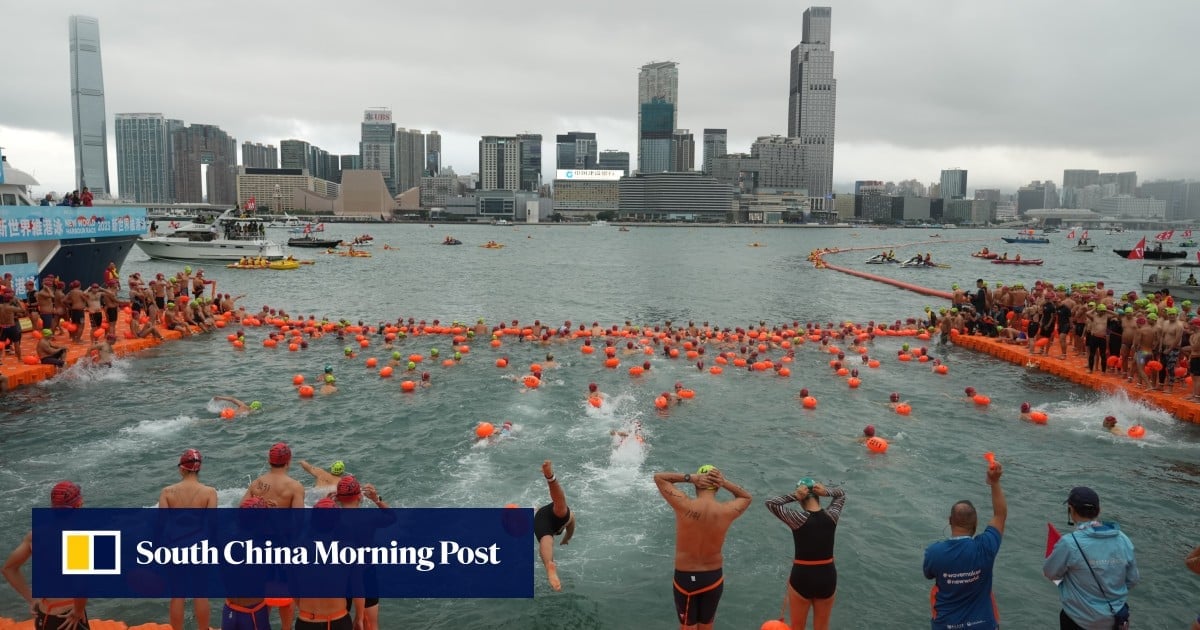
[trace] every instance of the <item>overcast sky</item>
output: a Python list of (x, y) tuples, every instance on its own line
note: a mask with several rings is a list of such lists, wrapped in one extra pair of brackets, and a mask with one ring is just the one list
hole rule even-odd
[[(275, 144), (286, 138), (304, 139), (334, 153), (356, 153), (363, 108), (388, 105), (398, 126), (441, 131), (445, 162), (461, 174), (477, 171), (477, 140), (483, 134), (542, 133), (544, 160), (552, 169), (555, 133), (595, 131), (601, 148), (630, 151), (636, 166), (637, 72), (647, 61), (679, 62), (679, 126), (696, 134), (698, 166), (703, 127), (728, 128), (730, 152), (747, 151), (755, 136), (787, 133), (789, 52), (801, 39), (802, 3), (783, 1), (652, 0), (557, 3), (474, 1), (411, 2), (390, 0), (191, 2), (38, 0), (11, 7), (3, 41), (5, 89), (0, 97), (0, 143), (13, 165), (36, 175), (44, 191), (74, 188), (67, 16), (82, 14), (99, 18), (111, 152), (114, 113), (157, 112), (192, 123), (214, 123), (238, 139)], [(1062, 169), (1137, 170), (1140, 180), (1200, 176), (1197, 120), (1200, 1), (860, 0), (831, 2), (835, 76), (838, 80), (835, 182), (841, 191), (856, 179), (937, 181), (941, 168), (966, 167), (969, 188), (998, 187), (1010, 191), (1034, 178), (1061, 181)], [(117, 188), (115, 156), (110, 158), (111, 187)]]

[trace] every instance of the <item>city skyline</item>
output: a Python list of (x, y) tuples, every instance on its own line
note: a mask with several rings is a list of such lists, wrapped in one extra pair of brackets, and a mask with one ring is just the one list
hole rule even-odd
[[(7, 92), (0, 117), (0, 144), (14, 164), (37, 175), (45, 191), (72, 188), (72, 139), (65, 19), (76, 12), (95, 16), (104, 29), (104, 73), (110, 160), (113, 164), (112, 112), (162, 112), (166, 117), (217, 125), (236, 138), (276, 145), (285, 138), (301, 138), (336, 154), (357, 153), (362, 110), (376, 105), (393, 108), (397, 127), (442, 131), (442, 163), (461, 173), (474, 172), (480, 136), (538, 133), (547, 139), (574, 129), (597, 133), (598, 149), (638, 152), (632, 74), (655, 58), (675, 60), (686, 77), (680, 84), (678, 129), (728, 128), (728, 151), (746, 153), (756, 137), (787, 133), (788, 89), (783, 76), (787, 53), (802, 41), (801, 16), (807, 6), (767, 1), (757, 8), (754, 29), (742, 29), (702, 2), (672, 5), (672, 28), (642, 31), (626, 22), (641, 6), (621, 1), (536, 18), (537, 36), (484, 50), (473, 44), (474, 36), (515, 19), (499, 7), (479, 2), (466, 23), (456, 8), (369, 3), (372, 22), (443, 24), (395, 43), (364, 41), (339, 48), (339, 31), (354, 32), (363, 10), (295, 21), (273, 1), (246, 7), (233, 30), (219, 13), (185, 16), (179, 7), (119, 1), (93, 6), (79, 0), (31, 6), (9, 45), (24, 53), (8, 77), (23, 88)], [(1169, 60), (1186, 58), (1199, 47), (1187, 36), (1188, 17), (1200, 17), (1199, 6), (1102, 3), (962, 5), (943, 2), (893, 3), (822, 2), (833, 9), (838, 91), (834, 188), (844, 192), (858, 179), (937, 181), (940, 171), (955, 164), (970, 171), (972, 187), (1014, 190), (1032, 180), (1059, 180), (1064, 169), (1138, 172), (1141, 181), (1199, 176), (1188, 107), (1198, 89), (1180, 78)], [(276, 37), (263, 37), (247, 48), (244, 34), (263, 29), (322, 44), (297, 48)], [(315, 92), (296, 77), (328, 75), (326, 88)], [(1046, 25), (1029, 37), (1012, 37), (1030, 22)], [(505, 94), (503, 99), (482, 106), (477, 94)], [(551, 177), (550, 160), (543, 160), (543, 177)]]

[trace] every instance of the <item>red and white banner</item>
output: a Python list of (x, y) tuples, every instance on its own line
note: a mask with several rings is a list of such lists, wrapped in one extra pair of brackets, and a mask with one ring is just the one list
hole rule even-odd
[(252, 211), (256, 209), (256, 197), (250, 196), (246, 204), (246, 209)]
[(1067, 234), (1066, 238), (1069, 239), (1074, 239), (1075, 237), (1075, 229), (1073, 229)]
[(1084, 230), (1082, 234), (1082, 239), (1086, 240), (1089, 238), (1089, 234), (1088, 230)]
[(1131, 260), (1144, 259), (1144, 254), (1146, 242), (1146, 238), (1142, 237), (1133, 250), (1132, 249), (1126, 258)]
[(1174, 229), (1162, 232), (1156, 235), (1155, 238), (1158, 241), (1166, 241), (1171, 239), (1174, 234)]
[(1192, 229), (1188, 229), (1183, 232), (1182, 236), (1186, 238), (1191, 238), (1192, 236)]

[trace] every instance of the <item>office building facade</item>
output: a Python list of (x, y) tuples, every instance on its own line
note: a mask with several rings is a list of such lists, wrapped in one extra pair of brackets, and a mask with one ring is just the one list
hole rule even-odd
[[(752, 193), (761, 188), (794, 190), (805, 189), (807, 179), (804, 168), (804, 161), (807, 155), (807, 147), (800, 138), (787, 138), (779, 136), (761, 136), (752, 144), (750, 154), (727, 154), (713, 159), (711, 167), (713, 178), (743, 193)], [(814, 210), (822, 209), (814, 204)]]
[(727, 155), (727, 129), (706, 128), (703, 132), (703, 155), (702, 172), (706, 174), (712, 174), (712, 158)]
[(837, 83), (833, 75), (835, 54), (830, 50), (831, 28), (831, 7), (811, 7), (803, 13), (802, 42), (791, 51), (790, 70), (788, 137), (799, 139), (804, 146), (804, 186), (814, 200), (822, 200), (832, 192), (832, 179), (835, 136), (836, 99)]
[(337, 198), (339, 194), (339, 186), (334, 182), (315, 177), (305, 169), (283, 169), (249, 168), (239, 167), (236, 181), (237, 201), (244, 209), (253, 197), (258, 212), (278, 214), (315, 212), (316, 208), (309, 209), (305, 202), (307, 197), (296, 193), (299, 191), (308, 191), (327, 199)]
[(556, 139), (556, 169), (598, 169), (598, 146), (595, 133), (589, 132), (572, 131), (565, 134), (557, 134)]
[(442, 150), (441, 137), (439, 132), (435, 130), (426, 134), (425, 139), (426, 152), (425, 173), (426, 176), (438, 176), (442, 169)]
[(630, 175), (631, 158), (629, 152), (625, 151), (611, 150), (600, 151), (597, 160), (597, 170), (620, 170), (626, 175)]
[(396, 131), (396, 158), (395, 158), (397, 177), (396, 187), (398, 194), (420, 186), (420, 179), (425, 172), (427, 159), (425, 142), (426, 138), (421, 130), (400, 128)]
[(280, 146), (281, 162), (280, 168), (288, 170), (312, 170), (310, 150), (311, 145), (306, 141), (294, 139), (281, 140)]
[(519, 176), (519, 190), (530, 192), (539, 192), (542, 180), (542, 135), (529, 133), (516, 135), (519, 148), (520, 171)]
[(687, 129), (674, 130), (672, 137), (672, 158), (670, 170), (674, 172), (684, 172), (694, 170), (695, 162), (695, 143), (693, 134)]
[(72, 15), (69, 19), (69, 39), (72, 119), (74, 140), (75, 182), (78, 189), (88, 188), (96, 197), (103, 197), (111, 193), (109, 181), (106, 116), (98, 20), (91, 17)]
[(141, 203), (172, 203), (170, 180), (171, 173), (168, 149), (167, 129), (163, 115), (155, 113), (117, 113), (114, 120), (119, 197)]
[(638, 171), (650, 173), (671, 171), (672, 156), (672, 135), (677, 126), (678, 84), (678, 63), (669, 62), (654, 62), (644, 65), (639, 71), (638, 96)]
[(364, 111), (359, 149), (361, 168), (365, 170), (376, 170), (382, 173), (385, 185), (390, 194), (394, 196), (397, 192), (397, 174), (395, 161), (396, 147), (396, 127), (392, 120), (392, 111), (388, 108), (369, 108)]
[(941, 171), (940, 186), (940, 193), (943, 199), (966, 199), (968, 170), (955, 168), (953, 169), (946, 169)]
[(520, 190), (521, 178), (521, 154), (517, 138), (513, 136), (483, 136), (479, 143), (479, 190)]

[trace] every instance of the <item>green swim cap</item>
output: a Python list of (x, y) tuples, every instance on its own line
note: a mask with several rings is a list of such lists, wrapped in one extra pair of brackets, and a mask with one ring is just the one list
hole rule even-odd
[(952, 284), (952, 290), (957, 290), (959, 289), (959, 285), (956, 283), (954, 284)]
[(167, 302), (167, 305), (165, 305), (169, 308), (171, 308), (175, 307), (175, 303), (173, 302)]
[(325, 382), (328, 383), (334, 383), (336, 379), (335, 378), (332, 374), (327, 374), (325, 377)]
[(1192, 302), (1189, 300), (1184, 300), (1181, 305), (1185, 308), (1190, 307), (1192, 306)]
[(408, 361), (407, 368), (410, 370), (414, 370), (416, 367), (416, 363), (412, 361)]
[(398, 351), (393, 351), (392, 355), (391, 355), (393, 360), (399, 360), (401, 357), (401, 353)]
[(432, 357), (437, 357), (439, 354), (439, 350), (436, 348), (432, 348), (434, 349), (431, 349), (430, 353)]
[(190, 266), (185, 266), (184, 270), (186, 274), (187, 273), (191, 273), (192, 269)]
[(466, 337), (470, 338), (474, 338), (475, 334), (473, 330), (468, 330), (466, 333)]
[(1149, 320), (1156, 320), (1159, 318), (1157, 314), (1158, 313), (1152, 312), (1147, 315), (1147, 316)]
[(703, 465), (698, 468), (696, 475), (701, 475), (706, 474), (711, 471), (716, 467), (712, 465)]
[(1096, 310), (1101, 312), (1106, 311), (1107, 311), (1107, 307), (1105, 304), (1101, 303), (1101, 304), (1096, 305)]
[(252, 410), (260, 410), (262, 407), (262, 403), (259, 401), (252, 401), (248, 407)]
[(797, 489), (800, 487), (807, 487), (811, 492), (816, 482), (812, 478), (806, 477), (801, 479), (797, 483)]
[(351, 349), (353, 348), (347, 347), (344, 349), (344, 353), (347, 355), (348, 355), (352, 354), (353, 350)]
[(452, 357), (456, 360), (461, 360), (462, 356), (461, 352), (455, 352), (454, 357)]
[(910, 347), (908, 343), (903, 343), (902, 345), (902, 349), (906, 351), (910, 349)]
[(345, 466), (343, 462), (339, 460), (333, 463), (330, 468), (330, 472), (335, 475), (339, 475), (343, 474), (345, 470)]
[(47, 328), (42, 331), (43, 336), (53, 336), (53, 330), (49, 328)]
[(326, 364), (324, 367), (324, 372), (328, 374), (333, 372), (333, 368), (331, 364)]

